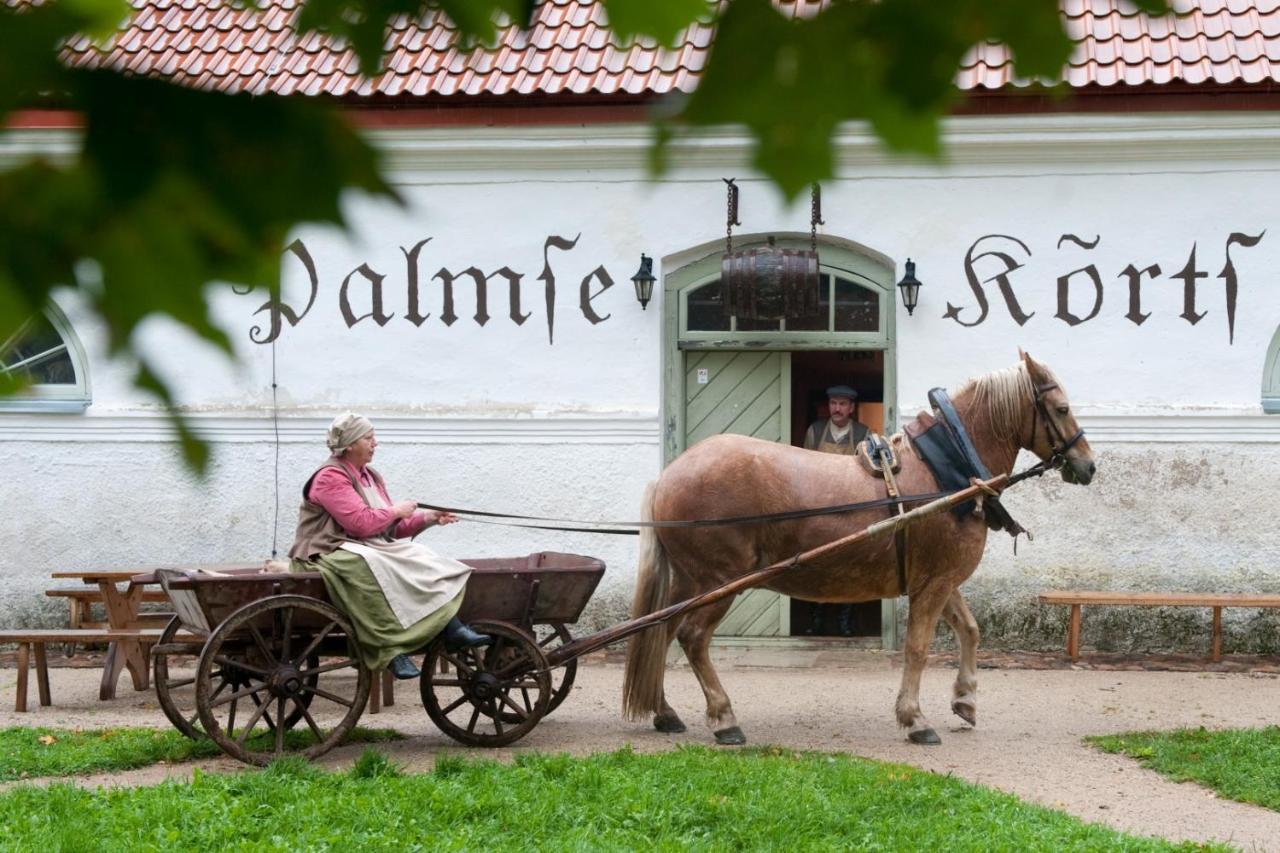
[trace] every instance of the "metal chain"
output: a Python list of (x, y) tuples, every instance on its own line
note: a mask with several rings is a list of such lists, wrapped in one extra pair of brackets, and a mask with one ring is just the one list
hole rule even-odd
[(726, 255), (732, 254), (732, 225), (741, 224), (736, 221), (738, 216), (737, 193), (738, 189), (734, 183), (736, 179), (721, 179), (727, 184), (726, 215)]

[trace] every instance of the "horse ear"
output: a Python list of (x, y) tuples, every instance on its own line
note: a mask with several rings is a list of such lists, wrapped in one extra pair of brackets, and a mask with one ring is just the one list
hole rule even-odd
[(1038, 380), (1043, 376), (1044, 371), (1040, 364), (1034, 360), (1031, 356), (1019, 347), (1019, 354), (1021, 359), (1025, 364), (1031, 377)]

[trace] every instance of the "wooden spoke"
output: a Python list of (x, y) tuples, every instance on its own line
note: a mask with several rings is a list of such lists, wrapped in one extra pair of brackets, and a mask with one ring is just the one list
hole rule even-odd
[[(248, 722), (242, 729), (239, 735), (235, 737), (236, 743), (242, 746), (246, 739), (258, 722), (265, 714), (269, 706), (270, 702), (260, 702), (254, 693), (253, 700), (256, 706), (255, 710)], [(271, 728), (282, 729), (278, 726), (271, 726)]]
[(253, 622), (246, 622), (247, 629), (252, 636), (259, 649), (270, 665), (274, 667), (277, 662), (274, 654), (256, 626)]
[(290, 652), (294, 608), (290, 607), (284, 609), (284, 622), (282, 635), (280, 659), (283, 661), (291, 661)]
[(215, 707), (220, 706), (229, 702), (235, 702), (244, 697), (265, 689), (265, 685), (260, 685), (256, 687), (250, 686), (221, 697), (209, 703), (211, 707)]
[(323, 689), (307, 685), (302, 685), (301, 690), (328, 700), (335, 703), (349, 707), (352, 707), (352, 702)]
[(242, 660), (232, 660), (223, 655), (215, 656), (215, 661), (225, 667), (244, 671), (263, 678), (268, 678), (271, 674), (271, 670), (252, 665)]
[(292, 663), (296, 666), (309, 657), (329, 635), (333, 630), (339, 626), (336, 621), (332, 621), (323, 628), (312, 640), (307, 646), (302, 653), (293, 659)]
[[(522, 721), (528, 718), (530, 709), (522, 709), (518, 706), (504, 693), (499, 693), (496, 698), (510, 708), (519, 718)], [(501, 728), (500, 721), (502, 714), (497, 714), (495, 720), (500, 734)], [(528, 706), (527, 695), (524, 703)]]
[(285, 698), (283, 696), (276, 698), (277, 705), (276, 718), (279, 723), (275, 728), (275, 753), (278, 755), (282, 753), (284, 749), (284, 737), (286, 729), (284, 722), (284, 710)]
[(442, 709), (442, 712), (446, 715), (448, 714), (470, 700), (470, 696), (464, 695), (460, 697), (449, 705)]
[(358, 668), (359, 664), (354, 658), (347, 658), (340, 661), (299, 669), (300, 676), (313, 676), (333, 671), (344, 668), (353, 667)]
[(478, 721), (480, 714), (481, 706), (477, 704), (473, 707), (473, 711), (467, 727), (467, 732), (474, 734), (476, 724)]
[(195, 683), (195, 677), (190, 678), (176, 679), (166, 681), (166, 687), (171, 690), (191, 685)]

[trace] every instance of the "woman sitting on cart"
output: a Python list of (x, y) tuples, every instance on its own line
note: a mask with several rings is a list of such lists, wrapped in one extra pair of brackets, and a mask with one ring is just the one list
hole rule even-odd
[(360, 659), (373, 673), (387, 667), (397, 679), (416, 678), (420, 672), (408, 655), (421, 648), (443, 630), (446, 645), (452, 649), (489, 644), (490, 637), (475, 633), (457, 618), (470, 568), (409, 539), (431, 526), (449, 524), (459, 520), (451, 513), (417, 509), (414, 501), (391, 502), (382, 477), (368, 465), (377, 447), (373, 424), (363, 416), (348, 412), (336, 418), (328, 430), (327, 443), (332, 455), (305, 483), (294, 545), (290, 551), (292, 571), (320, 571), (333, 603), (352, 620)]

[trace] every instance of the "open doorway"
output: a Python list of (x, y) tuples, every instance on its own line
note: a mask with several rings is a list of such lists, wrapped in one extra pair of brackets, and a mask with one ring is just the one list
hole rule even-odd
[[(853, 417), (874, 432), (885, 432), (884, 352), (879, 350), (841, 350), (791, 352), (791, 417), (790, 444), (803, 447), (805, 432), (813, 421), (828, 417), (826, 388), (836, 385), (850, 385), (857, 393)], [(813, 603), (792, 597), (790, 601), (790, 623), (792, 636), (869, 637), (881, 638), (882, 629), (882, 608), (879, 600), (849, 605)]]

